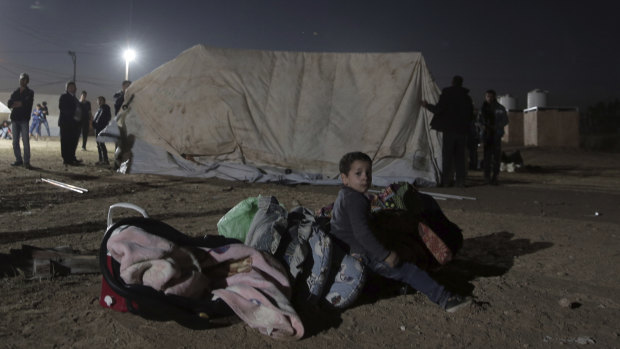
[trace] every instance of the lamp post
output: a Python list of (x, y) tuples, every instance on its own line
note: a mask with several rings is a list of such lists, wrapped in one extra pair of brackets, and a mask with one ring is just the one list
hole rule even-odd
[(71, 56), (73, 64), (73, 80), (71, 81), (75, 82), (76, 80), (76, 55), (75, 51), (68, 51), (68, 54)]
[(123, 54), (126, 64), (125, 76), (125, 80), (129, 80), (129, 63), (135, 59), (136, 55), (135, 51), (131, 49), (126, 49)]

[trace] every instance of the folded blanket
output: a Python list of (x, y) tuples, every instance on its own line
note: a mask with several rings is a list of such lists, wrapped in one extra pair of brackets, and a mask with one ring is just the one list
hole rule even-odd
[(274, 338), (287, 339), (298, 339), (303, 336), (304, 330), (302, 322), (290, 303), (291, 285), (281, 264), (271, 256), (243, 244), (232, 244), (213, 249), (189, 246), (178, 246), (171, 242), (134, 226), (120, 226), (112, 234), (107, 243), (109, 254), (120, 263), (120, 275), (125, 283), (146, 285), (162, 292), (197, 299), (220, 298), (229, 305), (234, 312), (251, 327)]

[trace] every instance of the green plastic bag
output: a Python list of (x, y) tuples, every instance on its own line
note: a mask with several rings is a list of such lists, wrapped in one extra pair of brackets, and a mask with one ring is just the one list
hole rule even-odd
[(231, 209), (217, 222), (218, 234), (229, 238), (234, 238), (244, 242), (254, 216), (258, 210), (258, 201), (259, 197), (249, 197), (240, 202)]

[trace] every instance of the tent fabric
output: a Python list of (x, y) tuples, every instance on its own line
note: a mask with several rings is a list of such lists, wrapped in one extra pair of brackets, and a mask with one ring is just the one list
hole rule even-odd
[(0, 102), (0, 122), (9, 119), (11, 111), (4, 103)]
[(4, 103), (0, 102), (0, 113), (9, 113), (9, 115), (11, 111)]
[(363, 151), (373, 159), (373, 184), (386, 185), (394, 181), (415, 182), (419, 185), (432, 185), (438, 182), (441, 147), (438, 134), (429, 127), (431, 114), (421, 107), (421, 100), (436, 101), (439, 93), (420, 52), (384, 53), (324, 53), (222, 49), (196, 45), (132, 84), (125, 94), (126, 109), (117, 116), (117, 125), (110, 125), (102, 136), (120, 137), (125, 158), (120, 171), (128, 173), (150, 173), (197, 177), (215, 177), (258, 182), (276, 182), (334, 184), (338, 182), (338, 162), (343, 154), (350, 151)]

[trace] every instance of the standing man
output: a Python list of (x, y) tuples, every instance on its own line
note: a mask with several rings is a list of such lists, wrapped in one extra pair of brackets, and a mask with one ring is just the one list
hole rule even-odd
[[(431, 128), (443, 133), (442, 158), (442, 174), (441, 185), (445, 187), (455, 185), (458, 187), (464, 187), (466, 174), (465, 156), (465, 152), (470, 125), (473, 118), (473, 102), (469, 94), (469, 90), (463, 87), (463, 78), (457, 75), (453, 77), (451, 86), (443, 89), (437, 104), (433, 105), (423, 100), (422, 105), (434, 114), (431, 124)], [(454, 175), (456, 172), (456, 182), (454, 182)]]
[[(94, 117), (93, 122), (93, 127), (95, 131), (95, 137), (107, 126), (111, 119), (111, 115), (110, 108), (106, 103), (104, 96), (99, 96), (97, 100), (99, 108)], [(99, 160), (95, 165), (109, 165), (107, 150), (105, 142), (100, 142), (96, 142), (97, 145)]]
[[(82, 150), (86, 152), (86, 145), (92, 119), (91, 104), (88, 100), (86, 100), (87, 95), (87, 91), (82, 91), (80, 96), (81, 118), (81, 124), (82, 146)], [(79, 143), (79, 136), (78, 141)]]
[(484, 156), (483, 160), (484, 168), (484, 176), (486, 184), (498, 185), (498, 179), (501, 157), (501, 140), (504, 134), (504, 128), (508, 123), (507, 113), (505, 107), (498, 102), (496, 98), (496, 92), (492, 89), (485, 92), (485, 100), (480, 109), (478, 117), (478, 123), (482, 129), (482, 139)]
[(59, 116), (58, 125), (60, 128), (60, 133), (61, 153), (64, 165), (75, 166), (81, 165), (82, 161), (77, 159), (75, 154), (79, 140), (81, 125), (81, 104), (75, 95), (76, 89), (76, 83), (70, 80), (66, 85), (66, 92), (62, 94), (59, 100), (59, 108), (60, 112)]
[[(19, 166), (23, 165), (26, 169), (31, 169), (30, 160), (29, 128), (28, 129), (34, 98), (34, 91), (28, 88), (29, 76), (27, 73), (21, 73), (19, 80), (20, 87), (12, 93), (7, 105), (11, 109), (10, 120), (12, 121), (13, 147), (14, 153), (16, 160), (11, 166)], [(21, 152), (19, 142), (21, 136), (24, 149), (23, 159)]]
[(121, 90), (114, 94), (115, 103), (114, 104), (115, 114), (116, 116), (119, 112), (124, 102), (124, 98), (125, 92), (132, 82), (128, 80), (124, 80), (122, 83), (122, 87)]

